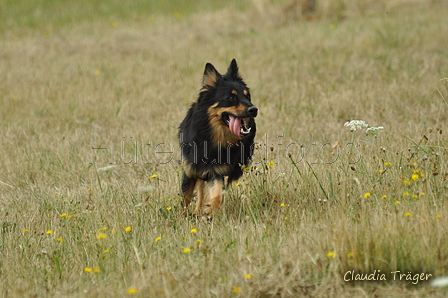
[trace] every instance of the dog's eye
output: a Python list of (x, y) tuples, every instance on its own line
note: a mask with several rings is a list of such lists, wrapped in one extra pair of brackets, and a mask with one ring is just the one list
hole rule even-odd
[(234, 100), (235, 98), (232, 96), (227, 99), (231, 100)]

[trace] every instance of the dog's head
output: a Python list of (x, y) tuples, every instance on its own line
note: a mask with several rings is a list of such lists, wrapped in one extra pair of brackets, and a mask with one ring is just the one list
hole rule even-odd
[(254, 136), (255, 132), (255, 123), (254, 119), (258, 113), (258, 109), (252, 104), (251, 99), (250, 90), (243, 81), (238, 72), (238, 68), (235, 58), (231, 62), (226, 74), (222, 75), (218, 72), (212, 64), (207, 63), (204, 71), (203, 84), (200, 94), (199, 101), (208, 105), (209, 120), (215, 135), (215, 141), (219, 141), (223, 144), (228, 143), (234, 143), (249, 136)]

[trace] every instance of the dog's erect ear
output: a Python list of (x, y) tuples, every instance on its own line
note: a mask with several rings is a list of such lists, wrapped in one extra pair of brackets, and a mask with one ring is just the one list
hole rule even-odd
[(205, 69), (203, 79), (203, 88), (207, 89), (212, 88), (213, 88), (217, 85), (216, 84), (221, 77), (221, 73), (220, 75), (219, 73), (212, 64), (208, 63), (207, 63), (205, 67)]
[(237, 62), (234, 58), (231, 62), (226, 74), (223, 76), (227, 79), (234, 80), (232, 81), (242, 80), (241, 76), (239, 74)]

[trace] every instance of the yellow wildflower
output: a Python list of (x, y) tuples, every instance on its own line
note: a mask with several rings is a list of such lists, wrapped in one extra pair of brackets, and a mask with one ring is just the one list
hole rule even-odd
[(184, 248), (183, 252), (186, 253), (188, 253), (192, 250), (188, 248)]
[(251, 279), (251, 274), (246, 274), (245, 277), (247, 279)]
[(335, 254), (335, 252), (334, 251), (330, 251), (327, 253), (327, 257), (332, 258), (334, 258)]
[(97, 239), (104, 239), (108, 236), (106, 234), (102, 233), (101, 233), (97, 235)]
[(365, 199), (369, 197), (371, 194), (372, 193), (365, 193), (364, 196)]
[(159, 237), (155, 238), (154, 242), (157, 242), (161, 240), (161, 239), (160, 235)]
[(54, 232), (51, 230), (49, 230), (44, 233), (48, 234), (52, 234)]
[(412, 214), (409, 212), (408, 212), (403, 215), (406, 217), (410, 217)]
[(238, 294), (240, 291), (240, 287), (236, 286), (234, 287), (233, 288), (233, 293)]
[(85, 267), (84, 270), (86, 272), (90, 272), (93, 270), (91, 268), (87, 267)]
[(129, 288), (128, 287), (127, 294), (128, 294), (132, 295), (137, 293), (137, 289), (133, 287)]
[(273, 161), (269, 161), (268, 165), (271, 167), (273, 167), (275, 164), (275, 162)]
[(190, 233), (196, 233), (197, 231), (197, 230), (193, 228), (194, 229), (191, 229)]
[(125, 228), (125, 232), (129, 232), (133, 229), (129, 226)]

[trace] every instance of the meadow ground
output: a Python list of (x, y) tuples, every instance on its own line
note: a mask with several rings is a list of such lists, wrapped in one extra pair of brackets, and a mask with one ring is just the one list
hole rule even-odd
[[(73, 1), (0, 1), (0, 6), (0, 118), (2, 135), (0, 141), (0, 293), (5, 297), (446, 297), (448, 288), (431, 287), (432, 278), (448, 275), (448, 167), (447, 158), (448, 78), (448, 5), (443, 1), (319, 1), (316, 13), (301, 15), (284, 1), (227, 2), (225, 6), (217, 1), (197, 1), (187, 6), (180, 1)], [(200, 89), (201, 77), (206, 61), (223, 72), (232, 58), (237, 58), (242, 75), (252, 91), (253, 102), (259, 107), (257, 145), (252, 167), (226, 192), (224, 205), (211, 225), (192, 218), (176, 216), (180, 199), (179, 187), (182, 170), (176, 136), (178, 125)], [(357, 118), (374, 127), (385, 127), (376, 136), (365, 133), (366, 128), (353, 131), (343, 123)], [(353, 281), (359, 273), (384, 281)]]

